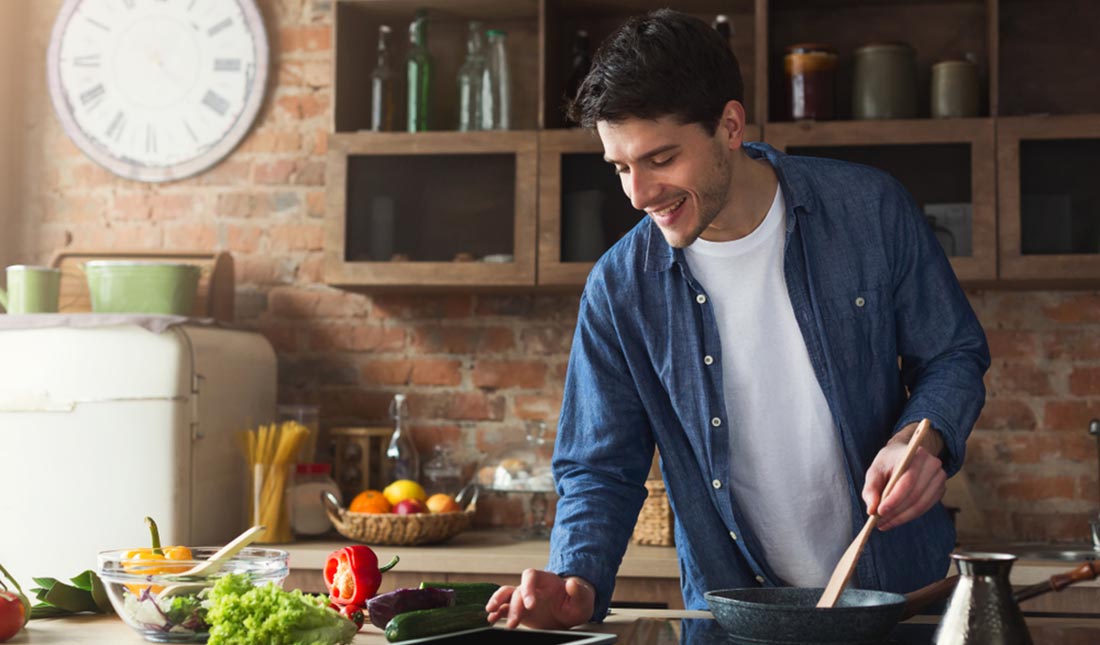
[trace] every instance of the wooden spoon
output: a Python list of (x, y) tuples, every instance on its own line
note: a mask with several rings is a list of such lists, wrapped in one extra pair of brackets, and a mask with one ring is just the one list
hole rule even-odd
[(187, 583), (167, 587), (158, 595), (158, 599), (167, 598), (185, 591), (204, 588), (206, 584), (203, 579), (215, 573), (231, 558), (254, 541), (266, 530), (266, 526), (258, 525), (251, 527), (213, 554), (208, 559), (181, 573), (164, 576), (168, 579), (177, 580)]
[[(853, 573), (861, 554), (872, 531), (880, 518), (877, 513), (869, 516), (863, 528), (843, 554), (833, 572), (816, 607), (821, 608), (831, 608), (835, 605)], [(919, 424), (909, 443), (902, 460), (894, 470), (884, 488), (879, 503), (887, 498), (898, 480), (906, 471), (917, 449), (922, 443), (930, 427), (929, 419), (924, 419)]]

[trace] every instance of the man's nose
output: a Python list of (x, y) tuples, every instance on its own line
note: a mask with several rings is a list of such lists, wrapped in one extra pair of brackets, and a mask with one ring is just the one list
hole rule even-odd
[(659, 191), (656, 184), (644, 171), (632, 170), (631, 172), (623, 175), (623, 189), (636, 210), (644, 210), (646, 206), (650, 205), (653, 199)]

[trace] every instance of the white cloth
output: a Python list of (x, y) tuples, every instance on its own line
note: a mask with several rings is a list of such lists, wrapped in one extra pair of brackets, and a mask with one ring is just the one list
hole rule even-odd
[(709, 242), (700, 238), (684, 250), (688, 266), (707, 294), (716, 314), (722, 350), (720, 360), (731, 447), (731, 492), (763, 548), (767, 564), (785, 583), (803, 587), (824, 586), (852, 536), (852, 520), (846, 472), (838, 433), (813, 368), (788, 295), (783, 267), (786, 211), (782, 193), (779, 189), (763, 222), (748, 236), (729, 242)]

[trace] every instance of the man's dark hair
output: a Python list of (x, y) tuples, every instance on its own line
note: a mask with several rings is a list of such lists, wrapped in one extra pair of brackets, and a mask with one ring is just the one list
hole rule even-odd
[(717, 31), (698, 18), (669, 9), (660, 9), (644, 15), (632, 17), (602, 43), (595, 55), (591, 69), (568, 108), (568, 118), (587, 128), (594, 128), (598, 121), (618, 122), (630, 118), (655, 119), (667, 116), (675, 117), (682, 123), (700, 123), (710, 135), (714, 133), (726, 103), (731, 100), (743, 101), (744, 88), (738, 62), (729, 45)]

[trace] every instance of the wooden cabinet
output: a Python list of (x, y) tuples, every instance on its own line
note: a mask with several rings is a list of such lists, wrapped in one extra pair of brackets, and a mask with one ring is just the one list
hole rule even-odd
[(989, 118), (944, 120), (846, 121), (811, 123), (778, 123), (768, 125), (765, 131), (766, 142), (787, 153), (830, 157), (874, 166), (886, 171), (903, 183), (926, 214), (961, 281), (994, 280), (997, 271), (996, 194), (993, 121)]
[[(1100, 202), (1085, 177), (1100, 159), (1100, 84), (1090, 82), (1100, 46), (1092, 31), (1100, 21), (1100, 3), (1090, 0), (692, 0), (674, 5), (710, 22), (721, 12), (734, 24), (731, 45), (742, 66), (751, 135), (789, 152), (846, 159), (879, 167), (897, 177), (913, 194), (964, 283), (983, 286), (1069, 278), (1079, 285), (1100, 283)], [(328, 229), (324, 277), (334, 285), (372, 287), (580, 287), (597, 256), (639, 220), (603, 160), (602, 147), (594, 134), (567, 127), (563, 110), (574, 35), (584, 29), (594, 47), (629, 16), (669, 4), (653, 0), (335, 0), (335, 117), (328, 161)], [(429, 45), (436, 65), (429, 133), (370, 133), (370, 80), (380, 24), (391, 26), (400, 79), (408, 24), (420, 6), (429, 11)], [(513, 84), (513, 131), (457, 133), (457, 71), (463, 60), (468, 20), (508, 32)], [(917, 53), (918, 119), (852, 121), (853, 52), (865, 43), (907, 41)], [(837, 51), (835, 120), (815, 122), (788, 121), (783, 60), (788, 45), (824, 41)], [(930, 66), (937, 61), (965, 57), (978, 64), (981, 92), (979, 115), (968, 119), (930, 119)], [(398, 123), (404, 123), (404, 95), (397, 92)], [(1077, 182), (1068, 189), (1054, 179)]]

